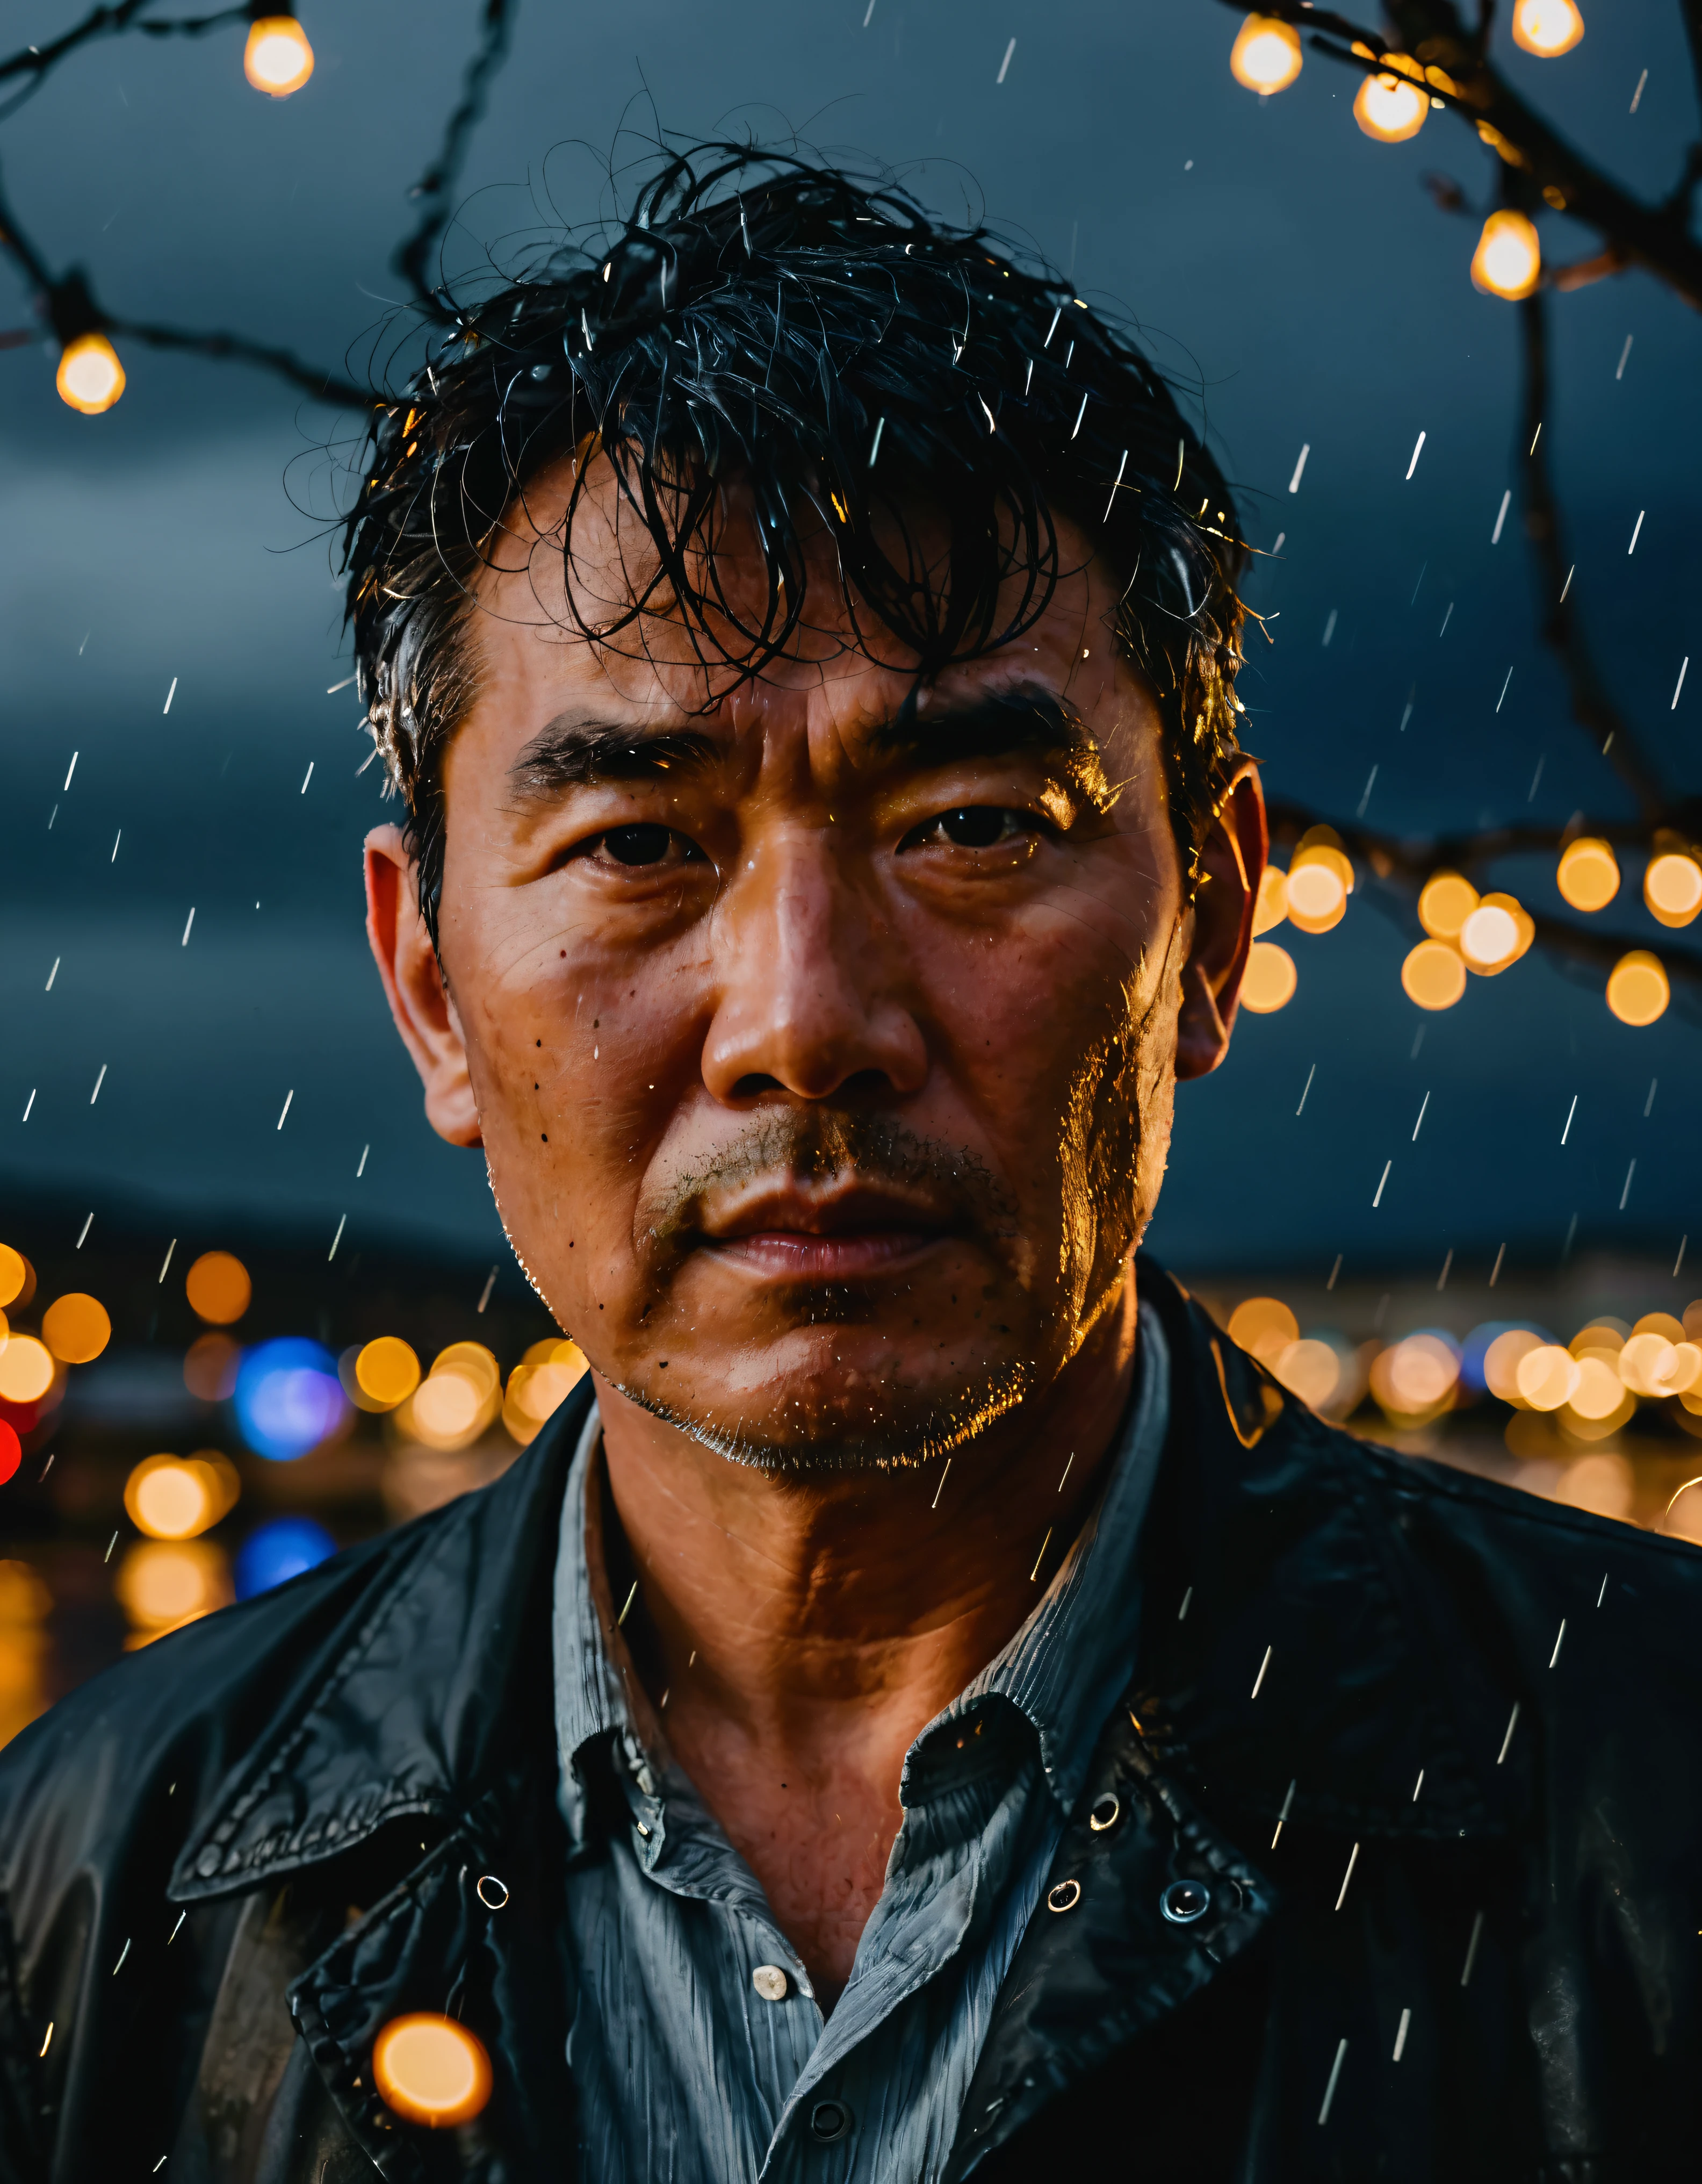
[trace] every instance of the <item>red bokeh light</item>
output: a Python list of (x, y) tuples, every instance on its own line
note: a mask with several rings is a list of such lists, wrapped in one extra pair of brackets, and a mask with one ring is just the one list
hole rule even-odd
[(0, 1485), (8, 1482), (19, 1469), (22, 1458), (22, 1445), (18, 1432), (8, 1424), (0, 1419)]

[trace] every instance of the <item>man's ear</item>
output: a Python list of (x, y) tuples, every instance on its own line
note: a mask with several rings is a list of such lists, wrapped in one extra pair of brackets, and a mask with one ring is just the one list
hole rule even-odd
[(394, 1022), (423, 1083), (426, 1117), (439, 1135), (453, 1145), (473, 1148), (483, 1141), (470, 1082), (462, 1030), (418, 903), (417, 877), (400, 828), (388, 824), (370, 832), (364, 847), (367, 934)]
[(1176, 1072), (1179, 1078), (1203, 1076), (1215, 1068), (1226, 1054), (1253, 935), (1253, 920), (1260, 878), (1268, 857), (1268, 827), (1257, 772), (1249, 760), (1224, 798), (1202, 848), (1192, 950), (1183, 973), (1182, 1002), (1178, 1021)]

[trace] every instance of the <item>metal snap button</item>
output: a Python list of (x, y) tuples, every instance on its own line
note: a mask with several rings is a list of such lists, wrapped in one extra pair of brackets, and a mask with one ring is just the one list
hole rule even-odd
[(1090, 1811), (1089, 1825), (1093, 1832), (1106, 1831), (1115, 1824), (1121, 1814), (1121, 1802), (1115, 1793), (1107, 1791), (1096, 1800)]
[(758, 1995), (766, 2001), (773, 2003), (785, 1998), (788, 1991), (789, 1981), (786, 1971), (777, 1965), (765, 1964), (754, 1968), (752, 1974), (752, 1984)]
[(1064, 1913), (1072, 1909), (1080, 1900), (1082, 1891), (1079, 1881), (1072, 1878), (1056, 1884), (1048, 1892), (1046, 1901), (1048, 1909), (1054, 1913)]
[(820, 2143), (834, 2143), (847, 2136), (852, 2126), (851, 2113), (846, 2104), (836, 2099), (825, 2099), (815, 2103), (810, 2113), (809, 2126), (813, 2137)]
[(495, 1875), (487, 1874), (480, 1876), (475, 1886), (480, 1901), (489, 1909), (495, 1911), (503, 1908), (509, 1899), (509, 1891), (506, 1884)]
[(1160, 1896), (1160, 1914), (1168, 1922), (1178, 1925), (1192, 1925), (1205, 1914), (1210, 1905), (1210, 1892), (1201, 1883), (1190, 1880), (1178, 1880), (1168, 1885)]

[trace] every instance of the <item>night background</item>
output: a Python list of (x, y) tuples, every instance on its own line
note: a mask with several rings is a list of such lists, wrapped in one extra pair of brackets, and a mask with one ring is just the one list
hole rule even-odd
[[(5, 1406), (22, 1457), (0, 1495), (0, 1736), (131, 1639), (488, 1476), (537, 1425), (510, 1374), (572, 1372), (504, 1243), (479, 1160), (433, 1137), (364, 944), (359, 849), (365, 828), (393, 816), (359, 721), (328, 532), (359, 426), (260, 370), (116, 340), (129, 384), (107, 415), (81, 416), (58, 398), (46, 328), (2, 352), (0, 1236), (33, 1270), (8, 1306), (14, 1349), (62, 1293), (92, 1295), (112, 1320), (103, 1354)], [(1636, 801), (1570, 710), (1566, 679), (1538, 629), (1540, 586), (1523, 528), (1520, 307), (1475, 289), (1467, 270), (1502, 164), (1456, 114), (1434, 110), (1410, 142), (1372, 142), (1351, 115), (1360, 76), (1315, 53), (1279, 97), (1257, 98), (1230, 74), (1238, 16), (1212, 0), (813, 1), (809, 6), (633, 0), (616, 11), (522, 7), (456, 189), (452, 269), (598, 213), (654, 131), (786, 136), (888, 162), (931, 206), (1026, 240), (1092, 301), (1126, 310), (1209, 431), (1261, 561), (1249, 581), (1244, 733), (1274, 800), (1393, 836), (1636, 823)], [(1481, 1364), (1489, 1334), (1510, 1320), (1610, 1363), (1644, 1314), (1702, 1338), (1702, 1138), (1696, 1100), (1702, 986), (1675, 967), (1694, 944), (1644, 908), (1644, 843), (1605, 911), (1571, 922), (1668, 961), (1671, 1006), (1642, 1028), (1609, 1011), (1604, 963), (1536, 949), (1435, 1013), (1403, 993), (1401, 962), (1422, 934), (1413, 894), (1354, 858), (1355, 891), (1333, 931), (1275, 930), (1299, 982), (1280, 1011), (1243, 1015), (1223, 1070), (1179, 1092), (1176, 1146), (1151, 1247), (1216, 1307), (1274, 1295), (1337, 1357), (1332, 1415), (1621, 1517), (1683, 1528), (1702, 1407), (1660, 1392), (1589, 1415), (1498, 1401)], [(0, 168), (15, 220), (55, 274), (79, 265), (113, 317), (232, 331), (358, 378), (401, 283), (392, 261), (480, 35), (470, 0), (302, 10), (317, 65), (297, 95), (273, 101), (244, 82), (242, 30), (91, 42), (8, 113), (27, 76), (0, 83)], [(1552, 391), (1541, 418), (1580, 615), (1602, 676), (1676, 805), (1702, 791), (1702, 659), (1672, 704), (1682, 660), (1701, 652), (1697, 319), (1670, 287), (1635, 269), (1548, 299)], [(1495, 63), (1570, 142), (1645, 202), (1671, 191), (1699, 129), (1696, 81), (1676, 5), (1594, 3), (1574, 53), (1540, 60), (1496, 31)], [(241, 1497), (197, 1538), (143, 1540), (124, 1488), (141, 1457), (222, 1454)], [(231, 1376), (267, 1340), (319, 1345), (278, 1365), (329, 1391), (309, 1453), (270, 1455)], [(360, 1406), (356, 1353), (389, 1334), (431, 1363), (459, 1341), (474, 1408)], [(197, 1394), (185, 1352), (222, 1323), (193, 1308), (184, 1276), (211, 1250), (236, 1254), (254, 1289)], [(1466, 1346), (1434, 1400), (1365, 1396), (1378, 1351), (1426, 1328)], [(1543, 916), (1565, 917), (1551, 844), (1473, 874)], [(43, 3), (13, 12), (10, 37), (46, 47), (81, 11)], [(1544, 262), (1587, 258), (1599, 237), (1543, 210)], [(28, 283), (2, 265), (0, 327), (34, 326)]]

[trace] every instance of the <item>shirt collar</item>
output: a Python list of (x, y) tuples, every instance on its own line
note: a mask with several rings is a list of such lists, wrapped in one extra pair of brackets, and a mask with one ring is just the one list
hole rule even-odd
[[(1097, 1505), (1044, 1595), (1018, 1632), (915, 1741), (906, 1757), (900, 1796), (909, 1804), (923, 1795), (929, 1744), (952, 1748), (945, 1732), (996, 1696), (1013, 1704), (1033, 1726), (1048, 1788), (1067, 1812), (1079, 1795), (1099, 1728), (1132, 1675), (1140, 1618), (1140, 1589), (1133, 1577), (1136, 1548), (1168, 1428), (1171, 1358), (1157, 1314), (1142, 1303), (1134, 1396)], [(577, 1759), (587, 1743), (614, 1731), (631, 1744), (636, 1763), (635, 1706), (626, 1683), (633, 1672), (603, 1574), (598, 1499), (601, 1422), (593, 1407), (581, 1434), (564, 1496), (554, 1585), (553, 1626), (555, 1706), (563, 1809), (576, 1840), (583, 1836), (585, 1792)]]

